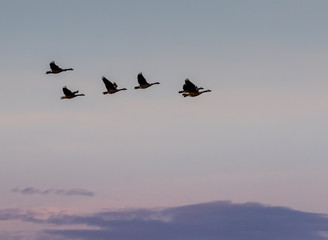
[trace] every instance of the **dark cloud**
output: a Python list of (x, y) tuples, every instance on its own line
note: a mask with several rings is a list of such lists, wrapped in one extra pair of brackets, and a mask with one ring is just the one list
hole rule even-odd
[(33, 187), (26, 187), (28, 188), (20, 189), (18, 188), (12, 189), (12, 192), (24, 194), (38, 194), (42, 195), (53, 194), (67, 196), (88, 196), (90, 197), (96, 195), (92, 192), (84, 189), (78, 189), (80, 188), (74, 189), (47, 189), (45, 190), (37, 189)]
[(4, 209), (0, 210), (0, 220), (11, 220), (20, 219), (21, 217), (21, 211), (18, 209)]
[[(121, 240), (151, 240), (155, 239), (160, 240), (182, 240), (186, 239), (191, 240), (215, 240), (219, 239), (240, 240), (264, 240), (325, 240), (323, 233), (328, 231), (328, 218), (324, 215), (293, 210), (288, 208), (267, 206), (255, 203), (235, 204), (224, 201), (160, 209), (139, 209), (120, 211), (106, 211), (95, 213), (91, 215), (77, 215), (55, 214), (46, 219), (41, 220), (31, 213), (23, 214), (16, 209), (0, 211), (0, 219), (12, 219), (16, 218), (25, 221), (43, 224), (53, 224), (59, 227), (72, 228), (69, 230), (44, 230), (41, 236), (32, 240), (38, 240), (57, 239), (64, 240), (73, 239), (85, 240), (89, 239), (98, 240), (112, 239)], [(92, 228), (83, 230), (74, 228), (75, 226), (81, 224)]]

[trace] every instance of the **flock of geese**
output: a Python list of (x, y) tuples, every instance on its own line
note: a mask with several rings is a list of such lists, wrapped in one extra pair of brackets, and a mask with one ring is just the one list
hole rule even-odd
[[(179, 93), (183, 95), (181, 96), (188, 97), (186, 96), (193, 97), (198, 96), (203, 93), (210, 92), (212, 91), (210, 90), (205, 90), (204, 91), (202, 87), (198, 87), (194, 84), (188, 79), (187, 80), (186, 78), (184, 86), (183, 84), (183, 90), (178, 92)], [(103, 76), (102, 79), (104, 83), (107, 90), (102, 93), (105, 94), (113, 94), (120, 91), (124, 90), (128, 90), (125, 88), (118, 89), (117, 83), (113, 82), (113, 83)], [(137, 76), (137, 78), (139, 85), (134, 88), (137, 89), (145, 89), (154, 85), (160, 84), (159, 82), (149, 83), (147, 81), (141, 72)], [(73, 71), (73, 69), (71, 68), (67, 68), (65, 69), (60, 67), (56, 65), (54, 61), (53, 60), (50, 64), (50, 68), (51, 70), (46, 72), (46, 74), (57, 74), (66, 71)], [(86, 96), (83, 94), (79, 93), (79, 91), (73, 91), (69, 90), (66, 86), (62, 89), (64, 94), (65, 95), (60, 98), (63, 99), (70, 99), (74, 98), (78, 96)]]

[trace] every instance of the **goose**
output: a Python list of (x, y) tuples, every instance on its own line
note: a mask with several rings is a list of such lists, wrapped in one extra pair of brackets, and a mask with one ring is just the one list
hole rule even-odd
[(140, 86), (136, 86), (135, 89), (144, 89), (156, 84), (161, 84), (158, 82), (152, 83), (148, 83), (142, 73), (139, 73), (137, 76), (138, 81), (139, 85)]
[(181, 92), (184, 97), (191, 96), (189, 97), (194, 97), (206, 92), (211, 92), (211, 90), (207, 89), (209, 90), (199, 91), (203, 89), (202, 87), (198, 87), (192, 83), (188, 78), (187, 80), (186, 78), (185, 83), (183, 86), (183, 91), (179, 91), (180, 94)]
[(54, 61), (50, 62), (50, 68), (51, 70), (46, 72), (46, 74), (55, 74), (65, 71), (72, 71), (73, 69), (71, 68), (63, 69), (57, 66)]
[(183, 93), (182, 95), (185, 97), (189, 96), (190, 97), (194, 97), (199, 95), (203, 93), (210, 92), (212, 91), (208, 89), (208, 90), (193, 92)]
[(62, 89), (65, 96), (62, 96), (61, 99), (69, 99), (79, 96), (86, 96), (83, 94), (78, 94), (79, 91), (75, 91), (73, 92), (70, 90), (65, 86), (66, 87), (62, 87), (64, 88)]
[(179, 93), (187, 93), (191, 91), (194, 91), (195, 92), (200, 90), (204, 88), (200, 87), (198, 87), (195, 85), (187, 78), (185, 81), (185, 84), (183, 86), (183, 90), (178, 92)]
[(115, 82), (113, 83), (108, 80), (108, 79), (103, 76), (102, 79), (104, 83), (107, 90), (108, 91), (103, 92), (103, 94), (112, 94), (118, 92), (118, 91), (127, 90), (126, 88), (118, 89), (117, 88), (117, 84)]

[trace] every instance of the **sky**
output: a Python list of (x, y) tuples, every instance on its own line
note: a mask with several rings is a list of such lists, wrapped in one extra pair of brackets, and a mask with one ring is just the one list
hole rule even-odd
[[(328, 98), (327, 94), (328, 26), (328, 2), (323, 0), (306, 1), (302, 0), (243, 0), (227, 1), (165, 0), (115, 1), (59, 0), (55, 2), (46, 0), (0, 0), (1, 55), (0, 60), (0, 142), (1, 146), (0, 191), (0, 237), (8, 240), (73, 239), (107, 239), (114, 236), (118, 239), (154, 239), (161, 232), (170, 232), (166, 239), (217, 239), (221, 234), (228, 239), (243, 239), (243, 231), (249, 239), (321, 239), (325, 239), (327, 230), (328, 196), (325, 185), (328, 180), (327, 143)], [(183, 97), (178, 94), (187, 77), (198, 86), (212, 90), (195, 98)], [(105, 87), (101, 79), (102, 75), (128, 90), (104, 96)], [(134, 89), (139, 71), (151, 82), (161, 82), (147, 89)], [(86, 95), (72, 99), (60, 99), (64, 85)], [(64, 68), (75, 69), (59, 74), (45, 74), (51, 61)], [(195, 218), (205, 219), (189, 223), (187, 217), (195, 211)], [(223, 229), (214, 227), (222, 224), (221, 213), (227, 220)], [(190, 235), (194, 224), (199, 227), (197, 234)], [(277, 224), (277, 217), (283, 224), (294, 220), (296, 225)], [(154, 231), (136, 232), (138, 227)]]

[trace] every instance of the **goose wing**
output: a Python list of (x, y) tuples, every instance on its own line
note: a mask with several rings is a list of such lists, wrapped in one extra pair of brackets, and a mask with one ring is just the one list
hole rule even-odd
[(69, 96), (73, 95), (72, 91), (71, 91), (65, 86), (66, 87), (62, 87), (64, 88), (62, 89), (65, 96)]
[(56, 65), (54, 61), (53, 60), (50, 64), (50, 66), (51, 70), (56, 71), (57, 70), (61, 70), (61, 68)]
[(183, 86), (183, 90), (189, 92), (197, 92), (197, 88), (188, 78), (187, 80), (186, 78), (185, 83)]
[(143, 73), (139, 73), (137, 77), (139, 85), (144, 85), (148, 84), (146, 80), (142, 74)]
[(109, 80), (103, 76), (102, 79), (105, 85), (107, 90), (109, 91), (111, 89), (115, 89), (114, 85)]

